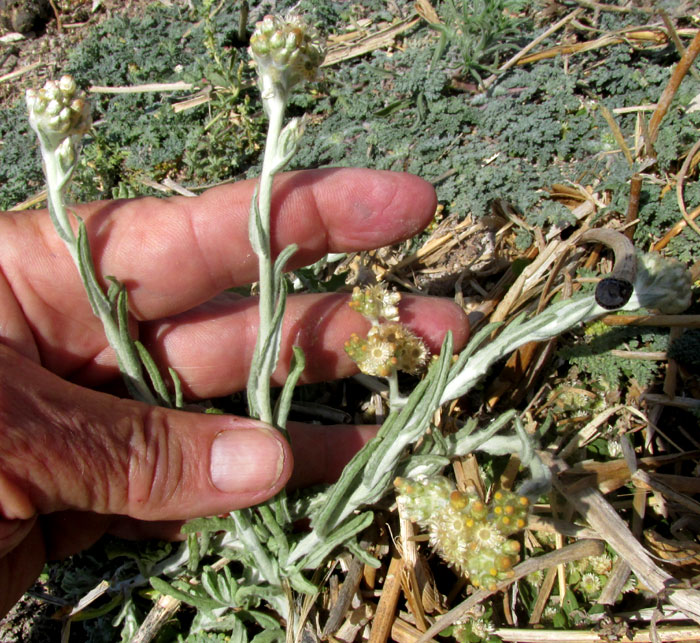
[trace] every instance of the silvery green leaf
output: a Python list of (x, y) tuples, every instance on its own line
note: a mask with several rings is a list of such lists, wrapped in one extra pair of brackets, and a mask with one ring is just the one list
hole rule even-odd
[(267, 631), (272, 631), (276, 630), (280, 633), (282, 631), (280, 627), (279, 622), (275, 617), (265, 612), (257, 610), (246, 610), (245, 614), (251, 619), (255, 621), (260, 627)]
[(300, 561), (286, 571), (290, 573), (304, 569), (315, 569), (321, 565), (326, 558), (331, 554), (334, 549), (365, 529), (372, 523), (374, 515), (373, 512), (368, 511), (353, 517), (346, 521), (331, 533)]
[(174, 404), (175, 408), (180, 409), (184, 409), (184, 400), (181, 381), (179, 376), (176, 371), (172, 367), (168, 367), (168, 372), (170, 376), (172, 381), (175, 394), (175, 400)]
[(485, 375), (494, 363), (526, 343), (548, 340), (583, 322), (588, 321), (608, 312), (597, 304), (593, 295), (585, 295), (556, 303), (527, 321), (523, 321), (525, 315), (519, 315), (494, 339), (467, 359), (459, 358), (457, 362), (460, 366), (460, 371), (454, 368), (440, 402), (444, 403), (463, 396)]
[(278, 627), (276, 629), (271, 629), (267, 628), (262, 632), (254, 636), (250, 643), (273, 643), (278, 642), (282, 643), (286, 640), (286, 636), (283, 630)]
[(185, 534), (197, 533), (205, 531), (215, 532), (218, 531), (225, 531), (229, 532), (235, 529), (235, 522), (229, 517), (224, 518), (218, 517), (209, 517), (207, 518), (199, 518), (190, 520), (182, 526), (181, 531)]
[(256, 185), (251, 202), (249, 217), (249, 238), (252, 248), (258, 256), (267, 256), (269, 243), (266, 242), (266, 234), (262, 222), (258, 203), (259, 189), (259, 185)]
[(276, 173), (280, 171), (285, 167), (296, 151), (300, 140), (303, 135), (305, 128), (305, 124), (301, 118), (292, 118), (282, 130), (278, 140), (278, 144), (277, 155), (274, 162), (272, 173)]
[[(454, 434), (445, 437), (449, 452), (452, 457), (466, 455), (472, 452), (485, 442), (489, 440), (499, 431), (505, 426), (513, 421), (516, 416), (516, 412), (513, 409), (502, 414), (485, 428), (475, 432), (473, 423), (469, 423), (466, 427)], [(513, 438), (507, 438), (512, 445)]]
[[(286, 264), (293, 254), (298, 250), (298, 246), (295, 244), (290, 244), (282, 250), (274, 262), (273, 271), (273, 280), (275, 287), (274, 295), (275, 300), (279, 298), (281, 285), (284, 281), (283, 276)], [(279, 308), (279, 301), (277, 305)]]
[(270, 326), (270, 332), (264, 340), (251, 365), (251, 374), (249, 375), (248, 398), (250, 407), (258, 411), (261, 407), (258, 397), (261, 393), (259, 380), (268, 381), (276, 367), (280, 350), (281, 334), (287, 291), (286, 283), (282, 281), (279, 288), (279, 293), (274, 314)]
[(272, 559), (268, 551), (262, 544), (254, 530), (251, 518), (251, 511), (247, 509), (243, 509), (230, 513), (231, 517), (236, 524), (236, 531), (238, 535), (238, 540), (244, 545), (245, 551), (253, 559), (255, 568), (267, 582), (273, 585), (279, 585), (280, 581), (278, 565), (277, 561)]
[(110, 314), (111, 308), (100, 287), (95, 276), (91, 251), (89, 244), (87, 231), (83, 220), (78, 218), (79, 223), (78, 228), (77, 249), (78, 267), (88, 298), (94, 314), (99, 318), (103, 313)]
[(319, 512), (311, 517), (313, 531), (320, 539), (324, 539), (329, 531), (333, 528), (335, 515), (341, 511), (346, 505), (346, 501), (356, 487), (359, 479), (363, 472), (366, 464), (373, 452), (379, 445), (379, 438), (375, 437), (368, 441), (364, 446), (351, 460), (345, 467), (339, 479), (325, 494), (325, 503)]
[(277, 401), (275, 412), (275, 426), (282, 428), (286, 427), (287, 419), (291, 405), (294, 391), (300, 377), (305, 367), (305, 358), (303, 350), (298, 346), (293, 346), (292, 350), (293, 354), (288, 375), (281, 393)]
[(363, 475), (363, 485), (374, 491), (371, 502), (377, 500), (387, 489), (379, 490), (379, 478), (386, 478), (386, 472), (390, 472), (392, 478), (400, 457), (407, 446), (417, 441), (430, 425), (433, 416), (440, 406), (440, 399), (444, 390), (450, 370), (452, 354), (452, 336), (449, 332), (444, 341), (438, 360), (432, 364), (428, 373), (424, 379), (409, 396), (405, 406), (401, 409), (386, 436), (372, 455)]
[(318, 592), (319, 588), (310, 581), (299, 571), (294, 571), (287, 576), (294, 590), (300, 593), (312, 595)]
[(462, 350), (452, 368), (450, 379), (451, 380), (462, 371), (467, 361), (496, 330), (503, 325), (503, 322), (497, 322), (488, 324), (482, 328), (471, 337), (466, 347)]
[(158, 401), (159, 405), (168, 408), (172, 408), (172, 403), (169, 392), (161, 374), (155, 362), (146, 348), (139, 340), (132, 342), (137, 349), (139, 357), (149, 376), (152, 385), (158, 397)]
[(404, 461), (400, 462), (395, 472), (395, 477), (399, 476), (403, 478), (415, 478), (419, 476), (431, 476), (444, 469), (450, 462), (449, 458), (435, 455), (413, 455)]
[(190, 591), (184, 591), (175, 587), (171, 584), (156, 576), (152, 576), (149, 580), (152, 587), (159, 592), (198, 608), (198, 610), (210, 610), (221, 606), (218, 601), (196, 592), (194, 588)]
[(123, 288), (123, 285), (114, 277), (108, 274), (105, 278), (109, 281), (109, 286), (107, 294), (107, 297), (111, 306), (115, 307), (117, 302), (117, 298), (120, 292)]
[(115, 628), (121, 624), (121, 643), (129, 643), (134, 637), (140, 626), (140, 622), (142, 617), (133, 600), (130, 593), (129, 593), (123, 603), (117, 615), (112, 621), (111, 625)]
[(225, 566), (224, 568), (218, 571), (214, 571), (209, 567), (205, 568), (201, 575), (200, 579), (202, 586), (211, 597), (223, 605), (235, 607), (234, 598), (238, 590), (238, 584), (232, 576), (229, 566)]
[(280, 583), (273, 585), (265, 583), (259, 583), (255, 585), (241, 585), (235, 596), (235, 603), (238, 605), (258, 605), (260, 601), (264, 601), (273, 606), (283, 616), (287, 613), (289, 608), (286, 601), (286, 597), (283, 591)]
[(221, 608), (213, 611), (197, 611), (189, 628), (189, 634), (185, 643), (204, 643), (207, 635), (202, 633), (211, 632), (225, 632), (229, 643), (248, 643), (247, 630), (241, 618), (235, 613), (225, 608)]
[(359, 545), (355, 540), (351, 540), (344, 544), (348, 550), (363, 563), (376, 569), (381, 568), (381, 561), (373, 556)]
[(58, 208), (63, 208), (62, 204), (55, 204), (50, 191), (49, 191), (48, 200), (48, 207), (50, 218), (55, 229), (60, 238), (68, 245), (71, 246), (75, 244), (75, 237), (71, 227), (66, 223), (65, 226), (59, 214)]
[(258, 512), (262, 519), (271, 536), (266, 543), (266, 546), (274, 552), (278, 559), (282, 561), (286, 560), (289, 549), (289, 545), (286, 534), (280, 526), (279, 519), (286, 524), (289, 519), (289, 515), (277, 517), (273, 514), (269, 505), (262, 505), (258, 507)]

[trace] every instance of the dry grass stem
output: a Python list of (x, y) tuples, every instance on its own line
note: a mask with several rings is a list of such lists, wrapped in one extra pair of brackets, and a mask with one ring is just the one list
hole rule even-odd
[(570, 13), (566, 16), (558, 21), (533, 40), (507, 61), (499, 67), (498, 72), (488, 77), (481, 85), (484, 90), (488, 89), (497, 79), (498, 75), (502, 73), (519, 62), (521, 59), (542, 42), (565, 26), (583, 12), (583, 9), (579, 8)]
[(682, 611), (690, 618), (700, 623), (700, 591), (682, 588), (682, 584), (675, 578), (658, 567), (646, 551), (634, 537), (626, 523), (605, 499), (598, 489), (587, 487), (583, 489), (574, 489), (560, 482), (558, 475), (569, 467), (559, 459), (550, 458), (550, 464), (555, 474), (553, 481), (559, 492), (572, 502), (578, 511), (622, 559), (626, 561), (637, 576), (648, 588)]
[(434, 636), (460, 619), (477, 605), (490, 596), (506, 589), (513, 583), (533, 572), (546, 569), (591, 556), (600, 555), (604, 549), (603, 543), (596, 540), (580, 540), (563, 548), (524, 561), (513, 568), (514, 575), (511, 579), (498, 583), (496, 589), (492, 591), (480, 589), (471, 594), (469, 598), (438, 619), (416, 643), (426, 643)]
[[(650, 44), (654, 46), (664, 45), (668, 40), (668, 34), (660, 27), (653, 29), (648, 27), (642, 28), (637, 27), (631, 29), (605, 35), (593, 40), (570, 45), (558, 45), (522, 58), (518, 61), (518, 65), (526, 65), (546, 59), (560, 56), (576, 54), (627, 42), (631, 42), (638, 45)], [(692, 30), (693, 34), (697, 34), (699, 30)]]
[(401, 580), (404, 563), (398, 552), (394, 551), (387, 572), (380, 599), (378, 603), (369, 638), (369, 643), (384, 643), (389, 640), (393, 623), (395, 619), (398, 600), (401, 593)]
[[(392, 627), (391, 633), (392, 641), (399, 643), (416, 643), (420, 640), (424, 640), (422, 637), (423, 632), (419, 630), (402, 618), (397, 618)], [(426, 643), (438, 643), (436, 639), (430, 638), (426, 639)]]
[[(678, 174), (676, 189), (678, 204), (682, 215), (686, 223), (700, 236), (700, 227), (689, 214), (686, 208), (685, 202), (683, 194), (683, 189), (686, 177), (691, 164), (695, 156), (700, 149), (700, 139), (693, 146), (687, 156)], [(700, 51), (700, 38), (698, 48)]]
[(575, 450), (584, 446), (594, 439), (599, 433), (600, 427), (606, 424), (610, 418), (626, 408), (622, 403), (606, 409), (598, 414), (580, 430), (576, 434), (558, 453), (558, 457), (565, 461)]
[(672, 398), (666, 395), (647, 393), (646, 392), (642, 398), (648, 402), (679, 408), (690, 409), (695, 409), (700, 408), (700, 399), (693, 398), (682, 396), (676, 396)]
[(700, 31), (698, 31), (681, 59), (674, 69), (670, 79), (660, 98), (656, 109), (652, 115), (649, 125), (649, 133), (647, 143), (647, 153), (649, 157), (654, 157), (653, 148), (654, 144), (658, 135), (660, 124), (666, 114), (675, 95), (681, 83), (700, 51)]
[(190, 91), (194, 88), (193, 84), (182, 81), (168, 83), (150, 83), (139, 85), (114, 87), (94, 85), (89, 87), (88, 90), (90, 93), (103, 94), (128, 94), (158, 92), (185, 91)]
[(338, 594), (337, 599), (331, 608), (325, 625), (323, 629), (323, 636), (328, 636), (336, 632), (342, 625), (347, 613), (350, 609), (351, 603), (353, 598), (357, 593), (363, 575), (364, 565), (359, 559), (353, 557), (350, 563), (348, 571)]
[(181, 601), (170, 596), (166, 595), (161, 595), (149, 612), (145, 619), (132, 639), (130, 643), (148, 643), (154, 639), (168, 620), (178, 611), (181, 605)]
[(646, 472), (642, 470), (638, 470), (633, 473), (631, 478), (636, 487), (644, 489), (651, 489), (665, 495), (668, 499), (673, 501), (684, 507), (694, 513), (700, 514), (700, 503), (686, 495), (678, 492), (675, 488), (662, 479)]
[(558, 567), (551, 567), (546, 573), (534, 604), (528, 622), (529, 624), (534, 625), (539, 623), (554, 585), (554, 583), (558, 575)]
[(322, 67), (333, 65), (365, 54), (380, 48), (391, 46), (397, 37), (410, 29), (419, 22), (420, 18), (410, 16), (393, 24), (380, 27), (379, 31), (369, 32), (358, 30), (342, 36), (331, 37), (328, 41), (328, 49)]
[(598, 604), (607, 605), (614, 605), (623, 591), (626, 583), (631, 573), (631, 569), (627, 563), (623, 560), (618, 558), (614, 563), (612, 569), (597, 601)]
[(631, 637), (625, 636), (617, 636), (613, 639), (606, 638), (603, 632), (574, 630), (534, 630), (499, 628), (492, 633), (502, 640), (520, 643), (599, 643), (606, 640), (614, 640), (620, 643), (663, 643), (696, 641), (700, 639), (700, 627), (669, 627), (667, 628), (658, 628), (656, 632), (646, 631), (635, 631)]
[(700, 328), (700, 315), (689, 315), (681, 314), (675, 315), (657, 314), (645, 315), (623, 314), (611, 314), (603, 317), (601, 321), (610, 326), (647, 326), (670, 327), (693, 328)]
[(12, 80), (14, 80), (42, 66), (44, 64), (41, 62), (36, 62), (31, 64), (27, 65), (8, 73), (0, 76), (0, 83), (6, 82)]

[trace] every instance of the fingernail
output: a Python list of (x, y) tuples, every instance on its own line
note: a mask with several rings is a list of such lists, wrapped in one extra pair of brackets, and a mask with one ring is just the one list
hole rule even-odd
[(241, 493), (267, 490), (277, 483), (283, 470), (285, 455), (281, 442), (274, 435), (270, 429), (262, 428), (244, 428), (224, 431), (218, 434), (214, 440), (211, 451), (210, 471), (213, 484), (221, 491), (227, 493)]

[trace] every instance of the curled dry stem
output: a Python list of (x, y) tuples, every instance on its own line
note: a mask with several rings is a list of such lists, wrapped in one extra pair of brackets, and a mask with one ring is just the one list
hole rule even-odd
[(629, 300), (632, 295), (637, 268), (636, 252), (633, 244), (625, 235), (617, 231), (606, 229), (591, 229), (584, 232), (580, 238), (580, 242), (587, 242), (600, 243), (612, 249), (615, 257), (613, 271), (606, 277), (600, 281), (596, 289), (595, 296), (596, 302), (602, 307), (608, 310), (613, 310), (624, 306)]

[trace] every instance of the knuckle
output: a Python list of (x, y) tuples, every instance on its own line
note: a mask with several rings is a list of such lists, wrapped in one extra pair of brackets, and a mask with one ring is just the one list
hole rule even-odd
[(126, 511), (119, 513), (126, 513), (133, 517), (153, 520), (167, 517), (176, 499), (183, 476), (184, 462), (183, 453), (178, 441), (172, 439), (167, 411), (157, 407), (146, 407), (144, 411), (132, 421), (127, 449), (128, 457)]

